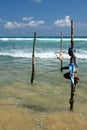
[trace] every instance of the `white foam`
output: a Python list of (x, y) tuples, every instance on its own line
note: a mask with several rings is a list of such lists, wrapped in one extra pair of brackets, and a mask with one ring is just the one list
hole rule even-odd
[(33, 40), (33, 38), (0, 38), (1, 41), (21, 41), (25, 40), (26, 41)]
[[(33, 40), (35, 38), (23, 38), (19, 37), (21, 38), (0, 38), (1, 41), (21, 41), (25, 40), (26, 41)], [(36, 40), (41, 41), (60, 41), (60, 38), (41, 38), (37, 37)], [(74, 41), (87, 41), (87, 38), (74, 38)], [(70, 38), (62, 38), (63, 41), (70, 41), (72, 39)]]
[[(21, 58), (19, 57), (24, 58), (31, 58), (32, 56), (32, 52), (28, 53), (28, 52), (17, 51), (15, 52), (1, 52), (0, 55), (3, 56), (9, 56), (16, 57)], [(57, 57), (54, 52), (39, 52), (41, 53), (36, 52), (35, 55), (36, 58), (42, 58), (40, 59), (44, 58), (46, 59), (49, 58), (47, 59), (52, 58), (57, 58)], [(76, 56), (78, 59), (83, 59), (87, 60), (87, 53), (77, 53)], [(63, 59), (69, 59), (70, 58), (68, 54), (66, 53), (61, 54), (63, 55)], [(58, 54), (57, 53), (57, 55), (58, 55)]]

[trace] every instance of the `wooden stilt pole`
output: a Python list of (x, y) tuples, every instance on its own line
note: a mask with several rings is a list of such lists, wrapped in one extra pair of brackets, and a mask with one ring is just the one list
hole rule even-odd
[(35, 48), (36, 36), (36, 32), (34, 32), (34, 41), (33, 46), (32, 59), (32, 71), (31, 80), (31, 84), (33, 84), (33, 83), (35, 72), (34, 59), (35, 58), (34, 54)]
[[(62, 54), (62, 31), (61, 33), (61, 39), (60, 48), (61, 56)], [(63, 60), (61, 60), (61, 69), (63, 66)], [(60, 70), (63, 71), (63, 69)]]
[(74, 22), (75, 21), (71, 20), (71, 47), (73, 50), (74, 46)]
[[(73, 108), (74, 98), (74, 95), (75, 87), (72, 83), (71, 81), (71, 97), (69, 101), (70, 105), (70, 109), (72, 112)], [(71, 24), (71, 48), (73, 51), (74, 45), (74, 39), (73, 41), (74, 37), (74, 23), (72, 19)], [(73, 58), (75, 57), (71, 56), (71, 58), (70, 63), (72, 60), (72, 64), (74, 60)]]
[(13, 49), (15, 49), (15, 44), (13, 42)]

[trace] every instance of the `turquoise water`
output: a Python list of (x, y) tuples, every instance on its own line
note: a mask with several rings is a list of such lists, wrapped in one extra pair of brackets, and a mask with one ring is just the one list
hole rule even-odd
[[(3, 85), (10, 84), (14, 82), (20, 82), (28, 84), (30, 83), (31, 75), (32, 54), (33, 40), (32, 36), (31, 38), (0, 38), (0, 86)], [(63, 85), (69, 81), (64, 80), (63, 82), (59, 82), (64, 79), (63, 78), (63, 76), (62, 76), (65, 71), (61, 73), (59, 70), (60, 66), (60, 62), (55, 54), (57, 51), (59, 54), (60, 48), (60, 38), (54, 37), (38, 37), (36, 38), (35, 55), (35, 79), (34, 81), (37, 85), (38, 83), (42, 84), (42, 85), (47, 83), (47, 84), (55, 86), (56, 85)], [(81, 37), (77, 37), (79, 38), (74, 38), (74, 43), (76, 51), (76, 56), (78, 60), (79, 72), (79, 77), (81, 77), (80, 81), (83, 81), (83, 76), (85, 77), (85, 81), (84, 82), (86, 83), (87, 67), (86, 68), (87, 60), (87, 38)], [(70, 42), (71, 39), (67, 37), (64, 37), (62, 40), (63, 61), (63, 64), (64, 66), (69, 64), (69, 58), (68, 53), (67, 53), (71, 43)]]
[[(74, 43), (76, 51), (75, 54), (76, 55), (79, 69), (79, 73), (78, 74), (80, 79), (78, 84), (76, 85), (76, 89), (74, 97), (74, 112), (70, 113), (70, 111), (68, 111), (70, 107), (69, 100), (71, 96), (71, 84), (70, 80), (64, 79), (63, 74), (67, 72), (69, 70), (64, 70), (62, 73), (60, 70), (60, 62), (55, 53), (59, 54), (60, 50), (60, 38), (54, 37), (39, 37), (41, 38), (36, 38), (35, 55), (35, 77), (33, 85), (31, 83), (32, 58), (33, 38), (0, 38), (0, 97), (1, 105), (0, 103), (1, 110), (4, 110), (8, 112), (8, 108), (10, 110), (15, 108), (21, 110), (18, 108), (21, 108), (26, 112), (32, 113), (41, 115), (47, 114), (48, 117), (52, 114), (52, 120), (51, 122), (50, 118), (46, 118), (50, 120), (49, 123), (52, 122), (54, 123), (54, 129), (59, 128), (56, 124), (60, 126), (64, 125), (64, 128), (68, 130), (78, 129), (82, 130), (86, 130), (87, 128), (87, 38), (81, 37), (80, 39), (79, 37), (74, 39)], [(63, 67), (69, 64), (70, 60), (68, 53), (67, 53), (71, 43), (69, 37), (64, 37), (62, 40), (63, 63)], [(14, 105), (14, 101), (16, 104), (15, 106), (9, 105), (9, 101), (11, 101)], [(37, 119), (41, 119), (37, 116), (35, 116), (34, 123)], [(8, 122), (4, 121), (6, 122), (6, 127), (7, 129)], [(47, 128), (48, 127), (48, 123), (46, 123)], [(11, 117), (9, 119), (6, 117), (8, 121)], [(40, 128), (39, 127), (35, 128), (36, 129)], [(35, 123), (38, 125), (38, 122)], [(44, 127), (40, 127), (41, 128), (46, 128)], [(43, 115), (43, 119), (45, 119), (44, 117)]]
[[(28, 86), (29, 88), (28, 92), (32, 87), (31, 82), (32, 58), (33, 38), (0, 38), (0, 90), (1, 94), (0, 98), (2, 99), (7, 98), (12, 98), (16, 100), (16, 102), (19, 102), (19, 98), (17, 99), (15, 98), (15, 94), (12, 95), (11, 91), (15, 89), (16, 88), (20, 91), (27, 91)], [(57, 51), (57, 55), (59, 54), (60, 50), (60, 42), (61, 42), (60, 38), (50, 37), (43, 38), (39, 37), (41, 38), (36, 38), (35, 55), (35, 76), (33, 86), (36, 86), (33, 88), (39, 88), (38, 92), (40, 88), (40, 92), (42, 87), (46, 88), (50, 90), (51, 93), (52, 89), (54, 94), (54, 90), (58, 96), (58, 98), (55, 102), (62, 105), (58, 105), (58, 110), (64, 111), (69, 109), (69, 101), (71, 89), (71, 84), (70, 80), (64, 79), (63, 74), (67, 72), (69, 70), (64, 70), (62, 73), (60, 70), (60, 62), (55, 54)], [(87, 38), (75, 38), (74, 41), (75, 48), (76, 50), (75, 54), (77, 58), (79, 70), (78, 74), (80, 79), (79, 82), (76, 87), (75, 103), (74, 108), (81, 111), (84, 114), (87, 104), (86, 106), (87, 100), (87, 93), (86, 95), (87, 89), (87, 42)], [(63, 66), (69, 65), (70, 59), (68, 53), (67, 53), (71, 43), (70, 38), (63, 38), (62, 41), (63, 62)], [(5, 97), (4, 95), (4, 89), (8, 88), (9, 92), (9, 95), (7, 91)], [(21, 101), (23, 105), (23, 101), (21, 99)], [(37, 102), (33, 103), (37, 104), (38, 100)], [(23, 85), (24, 86), (26, 87), (24, 89)], [(52, 109), (54, 109), (55, 105)], [(20, 89), (18, 89), (19, 86)], [(48, 95), (49, 96), (50, 92)]]

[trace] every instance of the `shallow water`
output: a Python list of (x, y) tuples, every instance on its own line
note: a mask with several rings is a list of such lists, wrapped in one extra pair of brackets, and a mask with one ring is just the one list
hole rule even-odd
[[(78, 130), (76, 129), (83, 130), (87, 130), (87, 96), (86, 91), (87, 93), (87, 65), (86, 67), (87, 62), (86, 57), (87, 59), (87, 54), (86, 50), (87, 48), (86, 41), (80, 41), (74, 41), (77, 43), (81, 42), (79, 43), (81, 44), (77, 44), (77, 53), (78, 51), (81, 57), (78, 59), (79, 71), (79, 78), (80, 78), (79, 82), (76, 87), (76, 90), (74, 98), (74, 111), (72, 112), (69, 111), (70, 105), (69, 103), (71, 87), (70, 82), (69, 80), (64, 79), (63, 74), (68, 71), (66, 70), (65, 70), (61, 73), (59, 69), (60, 68), (60, 64), (59, 60), (55, 57), (55, 52), (59, 46), (59, 44), (57, 47), (57, 40), (51, 41), (53, 40), (47, 40), (43, 41), (43, 38), (41, 42), (40, 39), (37, 44), (35, 62), (35, 75), (34, 82), (31, 86), (30, 80), (31, 82), (31, 71), (32, 67), (31, 64), (32, 62), (31, 58), (32, 48), (32, 44), (31, 44), (33, 40), (26, 41), (24, 40), (21, 41), (15, 40), (15, 45), (16, 49), (13, 49), (11, 45), (12, 45), (12, 41), (9, 42), (9, 40), (5, 41), (0, 41), (1, 50), (0, 57), (0, 107), (0, 111), (4, 113), (6, 110), (6, 113), (10, 112), (10, 109), (14, 114), (16, 110), (18, 115), (18, 112), (20, 116), (22, 116), (20, 112), (24, 113), (26, 121), (27, 119), (26, 115), (31, 113), (32, 117), (33, 125), (31, 126), (31, 130), (40, 130), (44, 128), (44, 129), (49, 130)], [(68, 58), (65, 52), (64, 55), (63, 66), (68, 65), (69, 61), (69, 56)], [(64, 47), (65, 51), (66, 51), (69, 44), (69, 40), (65, 40), (64, 42), (66, 46)], [(2, 124), (6, 123), (5, 121), (9, 122), (6, 120), (1, 122), (3, 123)], [(22, 129), (19, 124), (18, 129)], [(8, 118), (12, 118), (13, 116), (12, 115)], [(5, 124), (2, 130), (4, 130), (5, 125), (7, 124)], [(18, 118), (20, 119), (16, 121), (20, 121), (21, 118)], [(10, 127), (7, 129), (12, 130)], [(10, 123), (14, 124), (14, 121)], [(55, 41), (55, 44), (52, 43)], [(18, 109), (22, 109), (23, 110), (18, 110)], [(82, 52), (81, 54), (81, 50), (82, 48)], [(13, 115), (17, 116), (16, 114)], [(27, 124), (28, 126), (28, 123), (24, 123)], [(68, 41), (68, 46), (67, 44)], [(15, 125), (14, 128), (15, 130)], [(26, 130), (28, 129), (27, 127)]]

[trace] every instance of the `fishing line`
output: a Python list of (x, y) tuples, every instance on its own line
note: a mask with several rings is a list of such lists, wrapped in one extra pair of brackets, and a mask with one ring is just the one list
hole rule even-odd
[(39, 77), (40, 76), (47, 75), (49, 73), (56, 72), (54, 71), (59, 71), (61, 69), (57, 69), (49, 71), (36, 75), (35, 76)]

